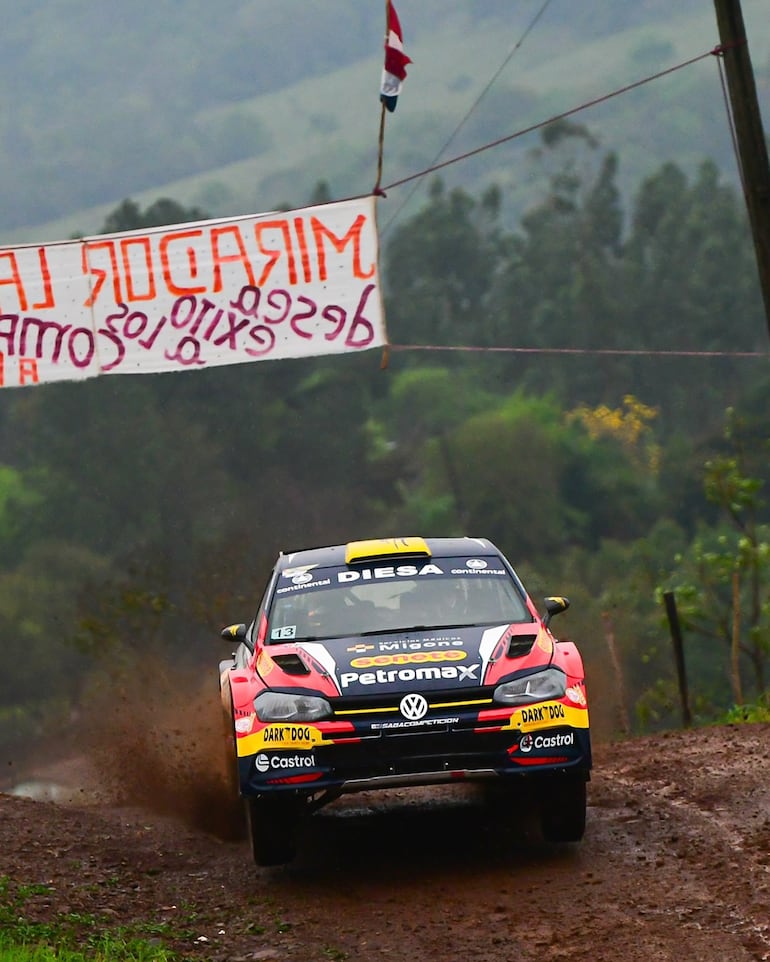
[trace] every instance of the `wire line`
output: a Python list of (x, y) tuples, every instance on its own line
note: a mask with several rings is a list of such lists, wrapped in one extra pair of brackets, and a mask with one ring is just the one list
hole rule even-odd
[(730, 358), (753, 359), (770, 358), (770, 351), (716, 351), (619, 349), (607, 348), (562, 348), (495, 346), (460, 346), (389, 344), (388, 349), (392, 351), (443, 351), (475, 353), (554, 354), (596, 356), (632, 356), (720, 358)]
[(537, 123), (474, 149), (451, 159), (435, 164), (428, 168), (393, 182), (382, 190), (386, 191), (395, 188), (496, 147), (594, 106), (609, 100), (694, 64), (710, 56), (720, 55), (725, 48), (720, 46), (685, 61), (629, 84)]
[[(534, 28), (545, 12), (552, 0), (544, 0), (539, 10), (529, 23), (519, 39), (513, 46), (500, 66), (477, 97), (438, 152), (431, 163), (431, 167), (438, 163), (444, 153), (457, 136), (480, 103), (494, 85), (524, 41)], [(410, 200), (418, 188), (420, 183), (416, 183), (385, 225), (382, 231), (383, 236), (385, 234), (397, 216)]]

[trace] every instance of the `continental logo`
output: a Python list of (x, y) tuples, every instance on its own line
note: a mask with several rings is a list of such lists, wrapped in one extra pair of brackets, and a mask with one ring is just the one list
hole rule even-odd
[(464, 660), (468, 654), (462, 650), (454, 649), (443, 651), (419, 651), (394, 654), (385, 654), (356, 658), (351, 661), (351, 668), (364, 668), (383, 667), (393, 665), (421, 664)]

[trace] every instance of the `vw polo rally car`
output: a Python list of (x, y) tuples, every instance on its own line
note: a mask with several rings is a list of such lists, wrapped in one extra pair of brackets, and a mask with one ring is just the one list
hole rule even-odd
[(357, 542), (279, 555), (254, 621), (224, 628), (222, 637), (238, 644), (231, 660), (220, 663), (220, 686), (231, 753), (230, 770), (245, 802), (253, 856), (258, 865), (277, 864), (293, 858), (298, 819), (346, 792), (467, 780), (495, 779), (513, 790), (534, 787), (543, 834), (547, 840), (569, 842), (583, 837), (591, 754), (584, 668), (575, 644), (557, 640), (548, 628), (552, 616), (568, 608), (565, 597), (546, 598), (542, 617), (510, 564), (495, 545), (483, 538), (409, 538)]

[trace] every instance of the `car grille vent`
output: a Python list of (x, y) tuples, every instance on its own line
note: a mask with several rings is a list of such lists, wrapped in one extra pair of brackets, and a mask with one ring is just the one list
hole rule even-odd
[(523, 657), (529, 653), (536, 640), (537, 635), (513, 635), (510, 639), (507, 651), (507, 656), (513, 658)]
[[(388, 711), (398, 715), (400, 701), (404, 693), (387, 695), (359, 697), (342, 697), (335, 699), (333, 703), (335, 714), (340, 717), (362, 714), (382, 713), (383, 718)], [(487, 702), (491, 704), (494, 686), (487, 686), (478, 688), (442, 691), (422, 691), (429, 703), (431, 710), (451, 710), (455, 703), (459, 706), (470, 703), (482, 704)]]
[(273, 660), (286, 674), (293, 675), (305, 675), (310, 674), (310, 670), (296, 653), (284, 654), (271, 656)]

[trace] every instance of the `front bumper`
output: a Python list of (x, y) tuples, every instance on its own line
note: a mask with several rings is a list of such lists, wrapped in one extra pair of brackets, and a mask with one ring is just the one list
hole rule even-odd
[(255, 796), (290, 790), (311, 793), (324, 791), (349, 792), (402, 785), (436, 784), (444, 782), (530, 775), (542, 772), (571, 769), (588, 774), (591, 767), (591, 748), (587, 709), (566, 706), (557, 701), (526, 709), (444, 710), (414, 724), (388, 715), (352, 711), (350, 720), (297, 725), (271, 724), (260, 726), (238, 743), (238, 761), (242, 795)]

